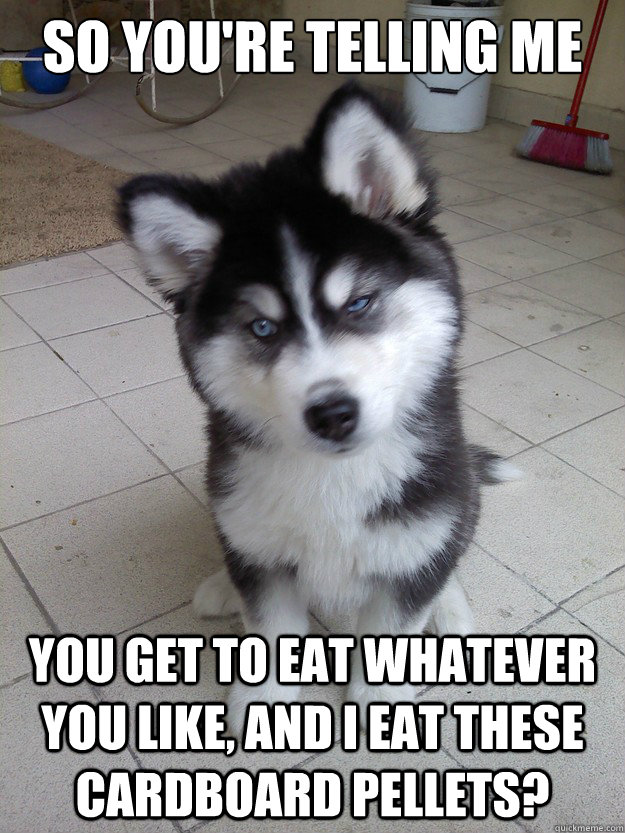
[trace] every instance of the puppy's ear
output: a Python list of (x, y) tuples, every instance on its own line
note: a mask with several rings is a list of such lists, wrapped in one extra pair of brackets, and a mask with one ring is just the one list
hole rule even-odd
[(324, 185), (331, 192), (346, 198), (355, 212), (376, 218), (397, 216), (403, 214), (412, 217), (429, 215), (434, 207), (432, 177), (421, 159), (401, 116), (357, 85), (350, 83), (342, 87), (331, 97), (322, 110), (307, 140), (307, 148), (315, 160)]
[(129, 241), (138, 253), (140, 262), (151, 284), (158, 289), (164, 298), (178, 303), (189, 288), (209, 269), (222, 235), (221, 227), (215, 216), (211, 186), (196, 180), (154, 175), (135, 177), (119, 189), (118, 220)]

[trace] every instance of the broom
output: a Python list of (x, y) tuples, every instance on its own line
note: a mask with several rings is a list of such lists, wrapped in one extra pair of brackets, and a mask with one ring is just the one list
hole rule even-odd
[(577, 127), (579, 109), (606, 9), (608, 0), (600, 0), (588, 42), (582, 71), (578, 80), (570, 112), (567, 116), (564, 125), (534, 119), (516, 150), (518, 154), (531, 160), (562, 167), (607, 174), (613, 169), (608, 142), (609, 134), (583, 129)]

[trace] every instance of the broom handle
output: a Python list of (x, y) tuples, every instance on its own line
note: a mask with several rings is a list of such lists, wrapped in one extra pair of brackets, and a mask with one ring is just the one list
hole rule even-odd
[(608, 2), (608, 0), (599, 0), (598, 6), (592, 28), (589, 38), (583, 63), (583, 68), (577, 83), (571, 109), (565, 121), (566, 126), (575, 127), (577, 123), (579, 110), (590, 69)]

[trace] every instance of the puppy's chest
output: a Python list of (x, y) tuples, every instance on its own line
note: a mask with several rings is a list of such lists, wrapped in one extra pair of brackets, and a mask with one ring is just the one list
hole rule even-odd
[[(370, 458), (340, 461), (289, 459), (288, 455), (275, 456), (246, 451), (232, 468), (229, 494), (216, 502), (215, 511), (221, 528), (233, 547), (251, 561), (265, 567), (288, 565), (296, 566), (300, 580), (315, 589), (314, 594), (338, 593), (374, 575), (406, 572), (427, 559), (429, 548), (419, 545), (419, 521), (409, 527), (400, 524), (372, 525), (366, 522), (367, 516), (377, 508), (383, 499), (398, 496), (401, 490), (403, 466), (390, 467)], [(437, 537), (441, 525), (436, 520)]]
[(364, 521), (369, 511), (375, 506), (379, 495), (386, 491), (379, 477), (367, 478), (361, 467), (340, 466), (334, 471), (326, 465), (309, 462), (297, 464), (284, 455), (277, 458), (270, 455), (248, 452), (240, 456), (230, 475), (230, 489), (227, 497), (217, 502), (216, 511), (222, 528), (234, 545), (238, 542), (245, 553), (261, 555), (265, 564), (269, 558), (298, 560), (309, 550), (345, 548), (368, 531)]

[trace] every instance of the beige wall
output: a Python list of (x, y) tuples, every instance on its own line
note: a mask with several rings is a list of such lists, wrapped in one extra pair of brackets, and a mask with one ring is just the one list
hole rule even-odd
[[(625, 109), (625, 3), (621, 0), (613, 0), (608, 6), (584, 96), (584, 103), (620, 110)], [(546, 4), (537, 0), (505, 0), (504, 11), (506, 25), (513, 18), (528, 18), (547, 17), (546, 11), (555, 19), (580, 19), (584, 22), (581, 37), (584, 52), (597, 6), (596, 0), (551, 0)], [(509, 39), (506, 38), (502, 47), (499, 72), (492, 80), (499, 85), (569, 99), (573, 97), (577, 76), (556, 74), (548, 75), (512, 75), (509, 70)]]
[(383, 20), (404, 18), (405, 0), (284, 0), (284, 8), (285, 18), (294, 19), (296, 38), (308, 37), (304, 31), (303, 24), (306, 19), (366, 19), (371, 18)]
[[(609, 4), (584, 98), (586, 104), (621, 110), (625, 109), (625, 3), (621, 0), (612, 0)], [(303, 26), (305, 20), (313, 18), (377, 18), (383, 21), (404, 16), (405, 0), (284, 0), (284, 16), (295, 20), (296, 38), (307, 38)], [(504, 15), (506, 24), (513, 18), (539, 18), (551, 16), (555, 19), (578, 18), (583, 21), (582, 40), (584, 47), (592, 24), (596, 7), (596, 0), (504, 0)], [(509, 70), (509, 54), (508, 25), (500, 57), (500, 71), (493, 79), (494, 84), (571, 100), (577, 78), (572, 75), (512, 75)], [(389, 76), (387, 86), (396, 88), (401, 85), (401, 78)]]
[(15, 51), (28, 50), (42, 44), (41, 31), (44, 24), (50, 19), (62, 16), (62, 0), (16, 0), (0, 0), (1, 40), (1, 48), (8, 51)]

